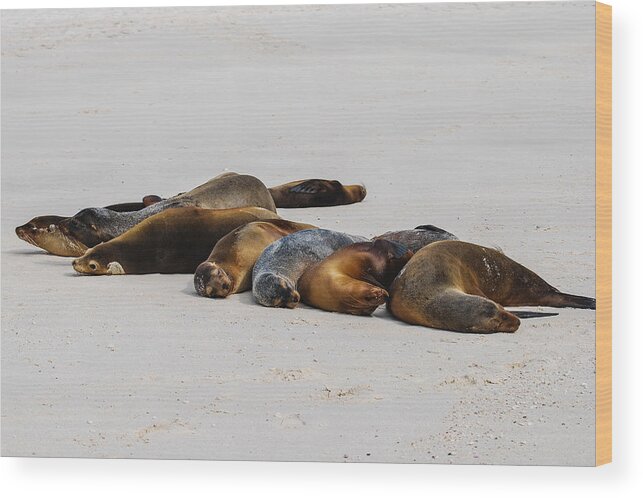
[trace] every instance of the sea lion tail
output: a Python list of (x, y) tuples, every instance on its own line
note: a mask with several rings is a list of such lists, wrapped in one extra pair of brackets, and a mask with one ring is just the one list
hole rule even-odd
[(549, 305), (556, 307), (567, 307), (583, 309), (589, 309), (596, 310), (596, 300), (593, 298), (557, 292), (553, 297), (553, 303)]

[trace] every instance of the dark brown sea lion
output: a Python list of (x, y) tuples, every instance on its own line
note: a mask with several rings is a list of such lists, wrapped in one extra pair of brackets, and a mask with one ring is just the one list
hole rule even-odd
[(73, 267), (77, 272), (92, 275), (117, 274), (180, 273), (193, 273), (198, 265), (205, 259), (219, 239), (238, 227), (254, 221), (279, 218), (277, 214), (269, 210), (255, 207), (224, 209), (206, 209), (194, 207), (169, 209), (150, 217), (116, 238), (91, 248), (81, 257), (73, 261)]
[(332, 206), (350, 204), (362, 201), (366, 195), (366, 190), (364, 186), (360, 185), (350, 185), (344, 186), (340, 182), (335, 180), (312, 179), (300, 180), (269, 188), (270, 193), (275, 203), (278, 208), (295, 208), (318, 207)]
[(390, 290), (389, 308), (393, 315), (408, 323), (455, 331), (484, 333), (499, 332), (514, 332), (521, 325), (518, 316), (504, 309), (503, 306), (541, 306), (595, 309), (595, 299), (562, 293), (553, 287), (533, 272), (496, 250), (460, 241), (442, 241), (431, 244), (415, 254), (392, 283)]
[(421, 225), (411, 230), (391, 231), (375, 237), (374, 236), (373, 240), (381, 239), (399, 243), (415, 253), (427, 245), (442, 240), (458, 240), (456, 236), (444, 230), (433, 225)]
[(231, 294), (239, 293), (252, 289), (252, 271), (255, 263), (265, 248), (273, 242), (287, 235), (300, 230), (317, 228), (312, 225), (284, 220), (270, 220), (253, 222), (236, 229), (220, 239), (214, 247), (208, 259), (199, 265), (194, 276), (194, 285), (198, 294), (205, 297), (216, 297), (223, 298)]
[(359, 315), (370, 315), (381, 305), (385, 303), (388, 296), (387, 289), (395, 277), (412, 256), (412, 252), (400, 244), (383, 239), (370, 242), (361, 242), (344, 247), (306, 270), (297, 282), (297, 289), (304, 303), (323, 310)]
[(143, 198), (141, 202), (126, 203), (122, 203), (114, 204), (104, 207), (110, 210), (120, 212), (137, 211), (153, 204), (162, 200), (163, 200), (160, 196), (154, 195), (148, 195)]

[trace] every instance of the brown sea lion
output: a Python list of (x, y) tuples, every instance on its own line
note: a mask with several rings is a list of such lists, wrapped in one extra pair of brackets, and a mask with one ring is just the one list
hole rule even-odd
[(562, 293), (553, 287), (533, 272), (496, 250), (460, 241), (440, 241), (427, 246), (416, 253), (392, 283), (390, 290), (389, 308), (393, 315), (408, 323), (455, 331), (484, 333), (499, 332), (514, 332), (520, 325), (519, 317), (503, 308), (503, 306), (541, 306), (595, 309), (595, 299)]
[(395, 277), (412, 256), (412, 252), (400, 244), (383, 239), (370, 242), (360, 242), (342, 248), (305, 271), (296, 285), (303, 302), (319, 309), (356, 315), (371, 315), (388, 297), (387, 289)]
[(73, 266), (76, 272), (93, 275), (116, 274), (180, 273), (193, 273), (198, 265), (205, 259), (219, 239), (238, 227), (254, 221), (279, 218), (277, 214), (269, 210), (255, 207), (224, 209), (206, 209), (194, 207), (172, 208), (150, 217), (116, 238), (91, 248), (81, 257), (73, 261)]
[[(276, 208), (268, 190), (262, 182), (255, 177), (227, 172), (189, 191), (151, 204), (137, 211), (119, 212), (103, 208), (86, 208), (70, 218), (61, 221), (56, 232), (36, 245), (53, 254), (79, 256), (83, 254), (85, 249), (118, 236), (147, 218), (170, 208), (193, 206), (218, 209), (257, 206), (276, 212)], [(71, 254), (67, 251), (63, 254), (57, 252), (60, 245), (74, 248)], [(55, 238), (64, 239), (56, 243)]]
[(252, 289), (252, 271), (256, 261), (266, 247), (275, 241), (289, 234), (301, 230), (318, 228), (312, 225), (284, 220), (270, 220), (253, 222), (236, 229), (220, 239), (214, 247), (208, 259), (199, 265), (195, 272), (194, 283), (197, 293), (202, 296), (223, 298), (231, 294), (239, 293)]
[(350, 185), (344, 186), (340, 182), (335, 180), (312, 179), (300, 180), (269, 188), (270, 193), (275, 203), (278, 208), (295, 208), (318, 207), (332, 206), (350, 204), (362, 201), (366, 195), (366, 190), (364, 186), (360, 185)]
[[(84, 253), (87, 247), (76, 239), (68, 237), (59, 231), (59, 227), (60, 223), (70, 218), (55, 215), (37, 216), (25, 224), (15, 229), (16, 235), (21, 239), (37, 247), (42, 248), (55, 255), (62, 256), (78, 256)], [(155, 195), (148, 195), (143, 198), (142, 202), (121, 203), (109, 205), (104, 208), (111, 211), (122, 212), (140, 210), (163, 199)]]

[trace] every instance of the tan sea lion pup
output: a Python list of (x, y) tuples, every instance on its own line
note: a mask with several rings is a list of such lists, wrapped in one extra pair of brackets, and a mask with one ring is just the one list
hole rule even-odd
[(412, 252), (400, 244), (384, 240), (377, 240), (372, 242), (362, 242), (353, 244), (340, 249), (320, 262), (306, 270), (299, 280), (297, 286), (302, 302), (320, 309), (357, 315), (371, 315), (388, 297), (387, 289), (395, 277), (412, 256)]
[(231, 294), (239, 293), (252, 289), (252, 271), (255, 263), (265, 248), (273, 242), (289, 234), (301, 230), (318, 228), (312, 225), (284, 220), (270, 220), (253, 222), (238, 228), (228, 234), (218, 241), (207, 260), (199, 265), (194, 276), (194, 285), (198, 294), (205, 297), (216, 297), (223, 298)]
[(503, 306), (541, 306), (595, 309), (595, 299), (562, 293), (550, 285), (533, 272), (496, 250), (460, 241), (440, 241), (427, 246), (416, 253), (392, 283), (390, 290), (389, 308), (393, 315), (408, 323), (455, 331), (484, 333), (499, 332), (514, 332), (521, 325), (518, 316), (504, 309)]
[(116, 238), (91, 248), (80, 258), (73, 261), (73, 268), (80, 273), (94, 275), (117, 274), (180, 273), (194, 273), (195, 269), (208, 255), (218, 240), (240, 226), (256, 221), (268, 219), (278, 219), (278, 215), (271, 211), (256, 207), (225, 209), (206, 209), (194, 207), (168, 209), (145, 220)]
[(338, 181), (334, 180), (314, 179), (309, 179), (290, 182), (276, 187), (269, 188), (269, 191), (275, 203), (278, 208), (295, 208), (318, 207), (332, 206), (350, 204), (362, 201), (365, 197), (367, 192), (365, 187), (361, 185), (344, 185)]

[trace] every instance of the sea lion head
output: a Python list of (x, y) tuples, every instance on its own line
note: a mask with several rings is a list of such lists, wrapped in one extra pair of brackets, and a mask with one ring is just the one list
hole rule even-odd
[(350, 185), (345, 187), (347, 191), (352, 202), (360, 202), (366, 197), (367, 193), (366, 187), (363, 185)]
[(194, 276), (194, 286), (198, 294), (205, 297), (217, 298), (224, 298), (229, 295), (233, 288), (233, 284), (232, 280), (224, 270), (214, 263), (206, 261), (197, 266)]
[(82, 210), (72, 217), (67, 219), (60, 223), (59, 228), (64, 235), (81, 243), (88, 247), (93, 247), (100, 243), (112, 239), (111, 234), (107, 233), (103, 227), (109, 226), (110, 221), (113, 220), (116, 213), (108, 209), (102, 208), (87, 208)]
[(85, 245), (65, 235), (60, 229), (60, 224), (68, 218), (52, 215), (35, 217), (25, 224), (15, 229), (16, 235), (21, 239), (52, 254), (62, 256), (78, 256), (84, 254), (87, 248)]
[(484, 300), (484, 302), (479, 304), (476, 314), (476, 323), (469, 327), (467, 331), (482, 333), (501, 332), (510, 333), (515, 332), (520, 326), (520, 319), (493, 302)]
[(270, 273), (263, 273), (254, 280), (253, 287), (253, 292), (262, 305), (272, 307), (283, 307), (292, 309), (297, 307), (301, 299), (300, 294), (289, 279)]
[(152, 195), (147, 195), (143, 197), (142, 201), (144, 208), (161, 201), (162, 200), (163, 200), (160, 196), (151, 194)]
[(87, 250), (85, 254), (81, 257), (73, 260), (72, 265), (75, 271), (82, 274), (93, 275), (118, 275), (125, 274), (125, 270), (117, 258), (108, 254), (103, 248), (103, 243), (97, 246)]
[(373, 265), (377, 280), (388, 288), (392, 282), (413, 255), (413, 252), (403, 245), (395, 242), (382, 239), (378, 239), (372, 242), (366, 244), (371, 244), (370, 252), (374, 257)]

